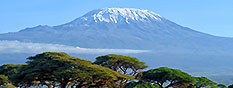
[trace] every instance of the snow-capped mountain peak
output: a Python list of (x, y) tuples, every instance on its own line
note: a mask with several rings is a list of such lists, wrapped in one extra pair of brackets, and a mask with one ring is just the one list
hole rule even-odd
[(159, 15), (151, 11), (147, 10), (138, 9), (132, 8), (106, 8), (102, 9), (97, 9), (90, 12), (81, 17), (82, 18), (76, 19), (80, 22), (94, 22), (99, 23), (97, 22), (114, 23), (125, 23), (130, 24), (132, 22), (146, 22), (161, 21), (162, 17)]

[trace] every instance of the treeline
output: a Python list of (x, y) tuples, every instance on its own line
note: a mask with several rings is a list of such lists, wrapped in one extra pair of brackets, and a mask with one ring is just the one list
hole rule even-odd
[(147, 71), (141, 71), (146, 69), (148, 66), (143, 62), (134, 57), (119, 55), (111, 54), (97, 57), (95, 62), (90, 61), (76, 57), (69, 56), (68, 54), (60, 52), (45, 52), (31, 57), (27, 57), (28, 61), (24, 64), (17, 65), (13, 64), (5, 64), (0, 67), (0, 86), (9, 88), (16, 87), (24, 88), (29, 87), (42, 87), (47, 86), (48, 88), (52, 88), (56, 87), (65, 88), (69, 87), (72, 88), (129, 88), (171, 88), (169, 87), (176, 88), (233, 88), (233, 86), (226, 86), (222, 84), (218, 84), (210, 80), (205, 77), (194, 77), (180, 70), (164, 67), (157, 68), (155, 69), (151, 69)]

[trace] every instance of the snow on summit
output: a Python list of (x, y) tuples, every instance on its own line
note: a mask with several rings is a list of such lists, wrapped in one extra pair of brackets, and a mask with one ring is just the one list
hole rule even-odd
[(159, 15), (151, 11), (147, 10), (138, 9), (132, 8), (103, 8), (105, 9), (100, 9), (94, 10), (81, 17), (81, 20), (84, 21), (90, 21), (99, 22), (116, 23), (121, 23), (121, 22), (129, 24), (134, 21), (141, 22), (148, 22), (157, 21), (161, 21), (162, 17)]

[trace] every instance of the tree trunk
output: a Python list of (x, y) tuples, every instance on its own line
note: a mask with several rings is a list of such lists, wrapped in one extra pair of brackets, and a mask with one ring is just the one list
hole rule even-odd
[(122, 88), (123, 88), (124, 79), (123, 81), (123, 78), (120, 82), (120, 83), (119, 87)]
[(51, 88), (51, 85), (47, 85), (48, 88)]

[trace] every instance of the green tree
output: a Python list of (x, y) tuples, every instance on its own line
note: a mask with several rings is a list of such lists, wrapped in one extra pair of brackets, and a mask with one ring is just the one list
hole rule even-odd
[(193, 84), (189, 84), (191, 85), (187, 86), (187, 88), (195, 88), (197, 87)]
[(180, 87), (189, 86), (187, 85), (195, 83), (195, 78), (188, 74), (177, 69), (173, 69), (165, 67), (160, 67), (160, 68), (148, 70), (148, 71), (143, 72), (143, 77), (142, 75), (141, 80), (143, 80), (153, 83), (158, 84), (160, 87), (161, 88), (177, 87), (182, 88)]
[(159, 88), (159, 86), (155, 85), (151, 84), (153, 83), (147, 82), (143, 82), (141, 81), (137, 82), (133, 81), (128, 83), (123, 87), (126, 88)]
[(0, 86), (6, 86), (4, 85), (8, 84), (8, 77), (4, 75), (0, 75)]
[(228, 88), (226, 85), (222, 84), (221, 84), (216, 85), (220, 88)]
[[(38, 74), (35, 72), (31, 72), (31, 74), (27, 73), (28, 72), (30, 71), (26, 71), (26, 69), (30, 68), (26, 66), (28, 65), (24, 65), (17, 69), (18, 72), (14, 74), (9, 78), (14, 86), (19, 87), (29, 87), (35, 85), (35, 81), (36, 82), (34, 79), (38, 77), (35, 77), (37, 76), (33, 77), (35, 75), (31, 75), (34, 74)], [(30, 77), (32, 78), (29, 78)]]
[(3, 75), (7, 76), (8, 78), (9, 84), (4, 86), (5, 87), (11, 87), (12, 88), (13, 86), (11, 81), (13, 81), (11, 79), (12, 75), (16, 74), (17, 73), (19, 68), (23, 66), (23, 64), (15, 65), (17, 64), (5, 64), (1, 66), (0, 67), (0, 74)]
[(213, 86), (207, 87), (208, 88), (220, 88), (216, 85), (211, 85)]
[(233, 84), (232, 84), (227, 87), (229, 88), (233, 88)]
[(196, 78), (196, 83), (193, 85), (197, 87), (195, 88), (208, 87), (215, 86), (216, 84), (216, 83), (212, 81), (205, 77), (196, 77), (195, 80)]
[[(118, 80), (123, 78), (126, 79), (133, 78), (133, 77), (121, 74), (112, 70), (108, 68), (97, 65), (89, 64), (84, 64), (83, 66), (77, 69), (75, 68), (61, 70), (56, 72), (55, 74), (58, 76), (62, 77), (62, 78), (66, 77), (70, 78), (70, 81), (68, 81), (73, 83), (72, 86), (76, 86), (77, 88), (86, 87), (103, 87), (105, 86), (110, 87), (114, 87), (117, 85), (111, 85), (114, 83)], [(76, 66), (78, 66), (77, 64)]]
[(17, 69), (25, 64), (18, 64), (20, 65), (12, 64), (5, 64), (1, 66), (0, 67), (0, 74), (7, 76), (9, 76), (9, 77), (18, 72)]
[[(138, 58), (128, 56), (118, 55), (112, 54), (108, 54), (110, 55), (101, 56), (97, 57), (95, 62), (93, 63), (96, 64), (97, 64), (101, 66), (107, 67), (117, 72), (119, 72), (123, 74), (131, 75), (132, 76), (136, 76), (140, 71), (140, 70), (144, 69), (148, 67), (149, 66), (145, 65), (145, 62), (142, 62), (137, 59)], [(124, 88), (122, 87), (125, 86), (129, 80), (130, 79), (121, 79), (120, 82), (120, 88)]]
[(105, 67), (100, 66), (91, 64), (91, 61), (85, 60), (80, 58), (69, 56), (69, 55), (65, 53), (49, 52), (44, 52), (46, 53), (39, 54), (35, 56), (27, 58), (30, 60), (26, 63), (29, 65), (22, 66), (17, 74), (13, 75), (14, 82), (21, 84), (18, 86), (25, 86), (27, 87), (35, 85), (35, 83), (39, 85), (46, 85), (50, 88), (52, 86), (54, 87), (59, 86), (63, 88), (67, 87), (68, 84), (70, 84), (79, 88), (84, 87), (96, 86), (98, 87), (105, 86), (110, 82), (116, 81), (119, 79), (127, 79), (132, 77), (125, 75), (116, 72), (112, 70)]

